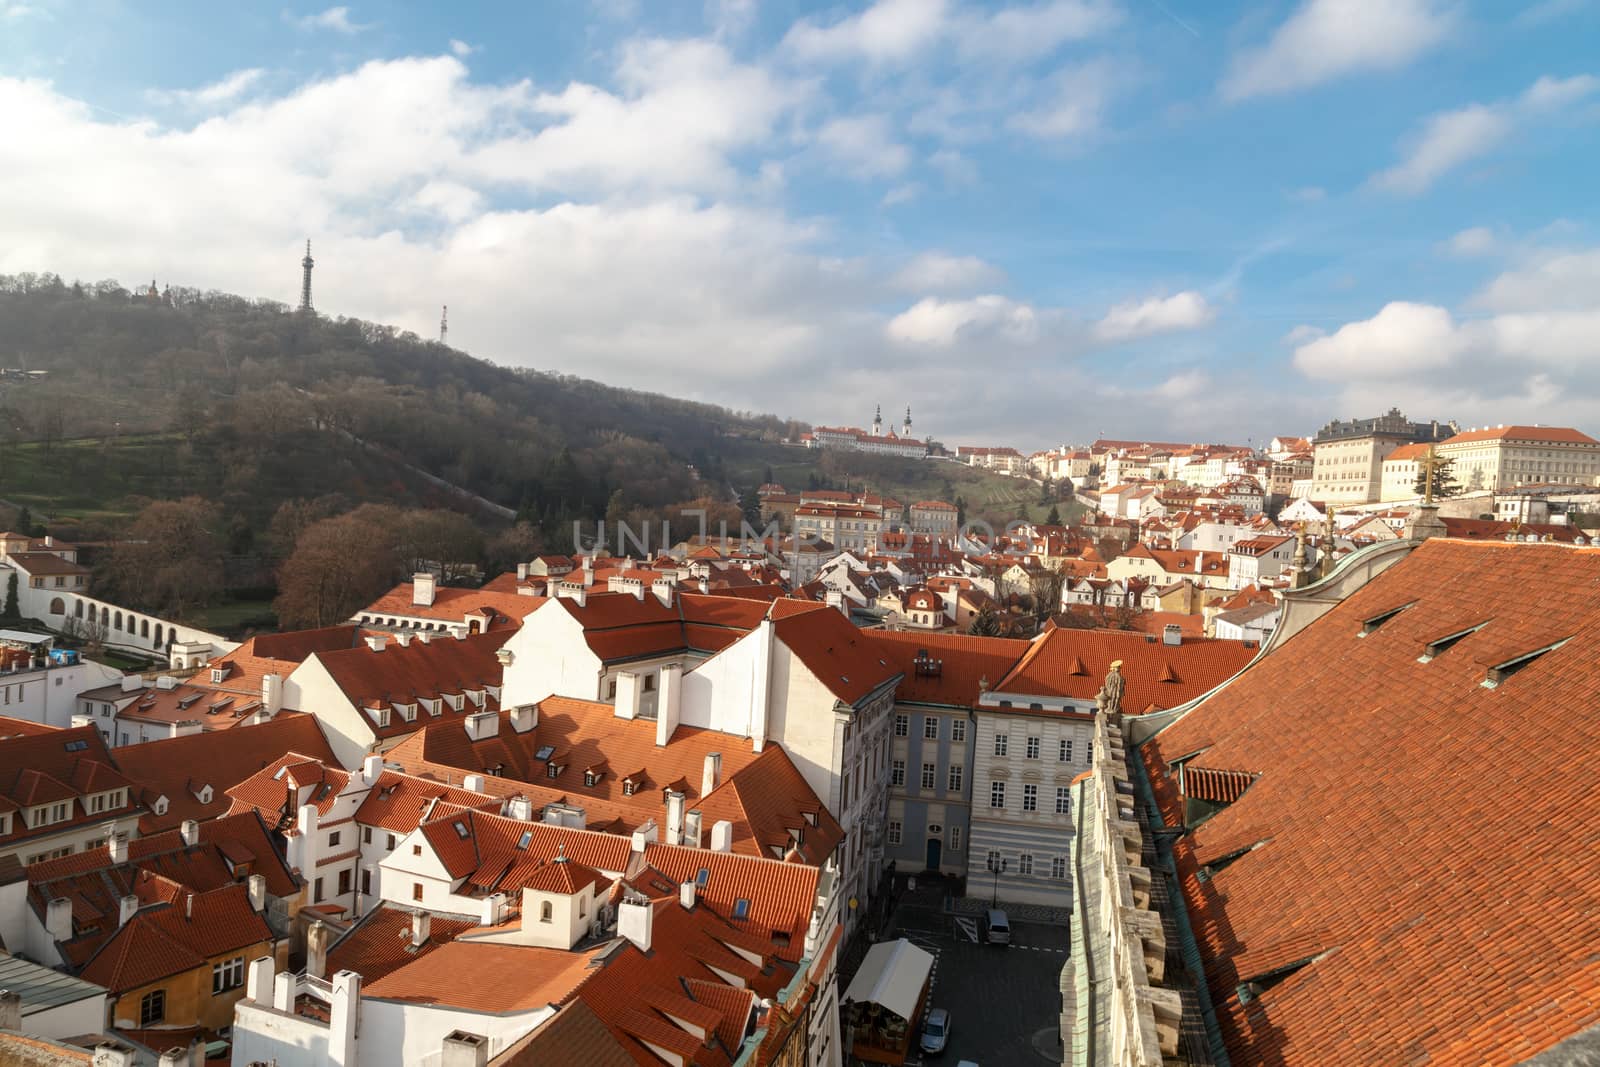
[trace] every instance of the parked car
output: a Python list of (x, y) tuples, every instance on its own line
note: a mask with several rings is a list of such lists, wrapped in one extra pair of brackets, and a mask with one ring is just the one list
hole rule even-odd
[(921, 1049), (924, 1053), (933, 1054), (942, 1052), (946, 1046), (950, 1027), (950, 1017), (947, 1009), (937, 1008), (929, 1011), (924, 1021), (920, 1042)]
[(1009, 945), (1011, 934), (1008, 918), (1005, 911), (1001, 909), (988, 909), (985, 914), (985, 940), (991, 944)]

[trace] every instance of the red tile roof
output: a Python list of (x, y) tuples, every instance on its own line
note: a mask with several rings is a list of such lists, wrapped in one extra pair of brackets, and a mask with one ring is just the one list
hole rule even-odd
[[(1121, 660), (1124, 683), (1123, 712), (1136, 714), (1152, 709), (1171, 708), (1200, 696), (1239, 672), (1257, 653), (1240, 642), (1185, 637), (1180, 645), (1168, 645), (1154, 635), (1117, 631), (1058, 628), (1051, 626), (1038, 637), (1011, 673), (993, 686), (994, 692), (1090, 700), (1100, 691), (1112, 661)], [(1081, 674), (1073, 669), (1074, 663), (1082, 666)]]
[(855, 704), (882, 686), (893, 683), (900, 673), (878, 646), (840, 612), (825, 608), (787, 616), (775, 622), (775, 635), (837, 699), (847, 704)]
[(235, 884), (204, 892), (185, 891), (170, 903), (141, 909), (107, 940), (81, 970), (80, 978), (104, 986), (115, 994), (201, 967), (209, 968), (211, 958), (275, 940), (263, 917), (251, 909), (246, 886)]
[[(1591, 758), (1600, 747), (1600, 669), (1599, 550), (1547, 544), (1511, 544), (1432, 539), (1360, 589), (1144, 747), (1146, 763), (1158, 767), (1192, 753), (1186, 774), (1211, 770), (1235, 782), (1256, 776), (1246, 792), (1178, 842), (1179, 874), (1230, 1056), (1235, 1063), (1518, 1063), (1600, 1022), (1600, 890), (1590, 876), (1595, 834), (1583, 814), (1600, 804)], [(1491, 667), (1571, 638), (1488, 689)], [(1421, 663), (1427, 645), (1481, 623), (1482, 627)], [(1173, 813), (1172, 777), (1156, 773), (1156, 791)], [(1246, 1005), (1236, 995), (1238, 985), (1271, 975)], [(1201, 881), (1202, 866), (1237, 856)], [(1285, 976), (1270, 972), (1310, 961)]]
[(333, 974), (341, 970), (351, 970), (362, 975), (367, 992), (372, 985), (391, 973), (426, 956), (439, 947), (452, 941), (462, 933), (478, 926), (478, 917), (431, 912), (429, 920), (430, 936), (419, 946), (413, 944), (410, 936), (413, 920), (412, 910), (385, 903), (371, 911), (329, 948), (326, 973)]
[[(971, 707), (977, 703), (981, 683), (986, 679), (990, 687), (1005, 677), (1031, 647), (1028, 641), (954, 634), (924, 634), (904, 632), (866, 631), (867, 636), (902, 675), (895, 691), (896, 702), (932, 704), (956, 707)], [(918, 669), (918, 658), (925, 651), (937, 664)]]
[(501, 1014), (534, 1010), (566, 1001), (593, 972), (597, 953), (528, 946), (456, 940), (439, 946), (419, 960), (413, 960), (363, 988), (363, 996), (377, 999), (452, 1007), (468, 1011)]
[(464, 625), (466, 617), (487, 609), (492, 615), (490, 629), (515, 629), (525, 617), (542, 604), (546, 598), (516, 593), (514, 585), (507, 591), (436, 586), (432, 605), (414, 604), (414, 584), (405, 581), (365, 607), (357, 614), (429, 619)]
[[(710, 907), (727, 923), (758, 938), (770, 953), (791, 961), (800, 958), (815, 901), (819, 875), (817, 867), (699, 849), (653, 844), (645, 848), (644, 863), (677, 884), (697, 880), (698, 871), (704, 867), (709, 873), (705, 884), (699, 890), (699, 902)], [(747, 900), (747, 918), (734, 919), (736, 901)], [(787, 944), (775, 944), (770, 936), (776, 931), (790, 935)]]
[(1509, 441), (1527, 441), (1545, 443), (1596, 445), (1600, 442), (1574, 428), (1541, 426), (1513, 425), (1466, 431), (1454, 435), (1439, 444), (1446, 445), (1496, 440)]
[(760, 756), (739, 770), (696, 805), (702, 813), (702, 835), (707, 840), (713, 823), (725, 820), (733, 823), (732, 850), (746, 855), (783, 859), (792, 856), (817, 867), (824, 863), (843, 837), (842, 829), (780, 746), (769, 743)]
[[(514, 631), (501, 630), (459, 638), (441, 637), (427, 641), (413, 640), (406, 646), (392, 640), (379, 652), (365, 646), (314, 655), (355, 708), (415, 702), (418, 698), (432, 698), (501, 684), (502, 668), (496, 653)], [(388, 727), (380, 726), (371, 716), (363, 716), (378, 737), (402, 736), (438, 719), (421, 710), (413, 722), (392, 713)], [(479, 710), (469, 701), (463, 701), (461, 711), (453, 710), (448, 702), (440, 702), (440, 718), (456, 719)]]

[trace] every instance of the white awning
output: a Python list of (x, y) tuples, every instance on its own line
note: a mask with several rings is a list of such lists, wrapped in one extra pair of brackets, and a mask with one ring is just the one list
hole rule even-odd
[(878, 1004), (898, 1017), (911, 1021), (930, 975), (934, 961), (934, 956), (903, 939), (892, 942), (883, 942), (872, 946), (849, 986), (844, 999), (849, 1001)]
[(5, 629), (0, 629), (0, 641), (18, 644), (35, 645), (46, 644), (53, 640), (52, 635), (27, 632)]

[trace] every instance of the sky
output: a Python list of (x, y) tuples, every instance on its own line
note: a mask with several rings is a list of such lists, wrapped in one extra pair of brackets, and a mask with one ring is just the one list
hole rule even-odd
[(431, 5), (132, 4), (123, 0), (0, 0), (0, 272), (183, 285), (295, 303), (305, 239), (313, 240), (317, 310), (437, 334), (441, 305), (450, 305), (450, 344), (481, 357), (829, 425), (867, 425), (877, 404), (895, 425), (910, 405), (918, 437), (1033, 449), (1102, 436), (1244, 443), (1399, 407), (1416, 419), (1576, 425), (1600, 436), (1600, 0), (1017, 0), (899, 0), (821, 5), (784, 0), (633, 0)]

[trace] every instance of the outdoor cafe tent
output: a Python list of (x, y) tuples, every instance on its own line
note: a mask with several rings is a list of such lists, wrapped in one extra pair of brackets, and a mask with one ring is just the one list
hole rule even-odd
[(844, 998), (846, 1002), (875, 1003), (899, 1018), (912, 1021), (916, 1013), (933, 967), (934, 956), (903, 939), (890, 942), (882, 942), (872, 946), (849, 986)]

